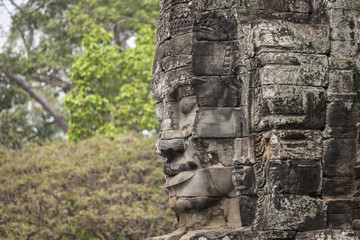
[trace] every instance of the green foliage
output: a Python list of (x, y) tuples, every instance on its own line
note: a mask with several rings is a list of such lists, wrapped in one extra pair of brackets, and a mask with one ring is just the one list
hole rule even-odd
[[(69, 0), (60, 1), (52, 0), (32, 0), (30, 1), (22, 1), (21, 5), (17, 5), (17, 7), (12, 15), (12, 23), (11, 30), (6, 43), (2, 48), (0, 54), (0, 94), (1, 98), (0, 105), (0, 134), (1, 142), (13, 148), (18, 148), (28, 141), (42, 143), (47, 140), (52, 140), (59, 131), (53, 123), (53, 118), (38, 104), (33, 101), (25, 91), (16, 86), (16, 84), (2, 74), (2, 70), (16, 74), (21, 74), (26, 80), (30, 84), (61, 112), (62, 108), (62, 104), (58, 100), (58, 96), (59, 92), (68, 91), (71, 85), (66, 76), (66, 71), (71, 67), (73, 48), (80, 43), (80, 39), (76, 39), (70, 36), (67, 29), (68, 21), (64, 16), (70, 4), (76, 4), (77, 1)], [(39, 79), (40, 75), (48, 77), (46, 82)], [(55, 80), (63, 78), (62, 82)]]
[(169, 232), (174, 224), (174, 216), (167, 210), (167, 197), (163, 188), (164, 181), (161, 169), (161, 161), (155, 154), (153, 149), (155, 138), (147, 138), (131, 133), (126, 135), (116, 136), (111, 140), (106, 137), (98, 137), (82, 141), (76, 144), (68, 141), (56, 142), (51, 145), (39, 147), (26, 146), (22, 151), (10, 151), (0, 147), (0, 239), (125, 239), (143, 239), (147, 237), (159, 235)]
[(69, 9), (68, 18), (71, 22), (69, 31), (73, 36), (82, 37), (83, 35), (92, 31), (94, 25), (98, 25), (104, 27), (108, 31), (112, 31), (114, 34), (114, 39), (116, 44), (125, 47), (125, 42), (129, 37), (135, 35), (140, 29), (142, 25), (146, 24), (150, 25), (152, 29), (155, 29), (157, 23), (159, 7), (159, 0), (120, 0), (122, 1), (114, 0), (81, 0)]
[(2, 144), (15, 149), (20, 148), (25, 143), (29, 141), (41, 144), (55, 137), (56, 129), (51, 120), (50, 116), (39, 107), (33, 104), (30, 111), (29, 105), (30, 98), (26, 93), (19, 88), (15, 86), (6, 78), (0, 75), (0, 139)]
[(82, 43), (84, 50), (74, 63), (70, 75), (74, 85), (73, 89), (67, 96), (65, 100), (65, 107), (70, 111), (68, 135), (70, 139), (77, 140), (83, 139), (91, 136), (95, 134), (114, 134), (123, 130), (149, 130), (153, 129), (158, 125), (155, 117), (154, 104), (149, 92), (152, 68), (152, 61), (154, 57), (155, 33), (148, 25), (144, 25), (138, 34), (136, 39), (136, 48), (124, 51), (117, 45), (113, 44), (113, 33), (105, 31), (102, 27), (94, 26), (92, 31), (88, 34), (85, 34)]
[(112, 34), (106, 32), (103, 28), (95, 26), (90, 34), (86, 34), (82, 42), (85, 49), (74, 63), (70, 76), (71, 76), (74, 86), (73, 90), (68, 94), (65, 100), (65, 107), (70, 111), (68, 136), (72, 139), (77, 140), (89, 137), (93, 135), (95, 131), (102, 133), (104, 132), (99, 130), (110, 120), (111, 104), (119, 88), (119, 82), (115, 81), (120, 73), (119, 70), (119, 46), (111, 44), (113, 39)]
[[(53, 138), (56, 131), (52, 122), (48, 122), (49, 116), (42, 111), (32, 113), (27, 110), (24, 105), (18, 105), (14, 111), (6, 111), (2, 113), (0, 131), (1, 136), (3, 141), (11, 148), (17, 149), (27, 142), (32, 141), (30, 142), (41, 144)], [(30, 117), (33, 121), (27, 121)]]
[(155, 111), (153, 99), (149, 93), (150, 86), (152, 75), (152, 67), (155, 51), (155, 34), (157, 33), (148, 26), (143, 26), (136, 38), (136, 48), (121, 53), (121, 66), (123, 66), (123, 70), (120, 76), (120, 80), (123, 84), (120, 88), (119, 94), (116, 98), (117, 105), (115, 115), (115, 124), (129, 130), (129, 129), (148, 130), (156, 128), (158, 123), (155, 117)]
[[(74, 48), (80, 44), (80, 38), (77, 38), (70, 34), (68, 30), (69, 21), (65, 16), (70, 6), (77, 3), (77, 0), (64, 0), (60, 1), (52, 0), (33, 0), (24, 2), (20, 7), (12, 16), (12, 22), (11, 31), (7, 43), (4, 47), (3, 58), (1, 62), (5, 64), (4, 69), (1, 69), (27, 76), (29, 81), (33, 81), (39, 76), (43, 74), (49, 75), (60, 78), (66, 77), (65, 71), (70, 68), (73, 60), (73, 54)], [(11, 62), (8, 65), (7, 61)]]
[[(149, 74), (154, 48), (153, 44), (154, 32), (158, 16), (159, 6), (159, 0), (65, 0), (61, 1), (51, 0), (33, 0), (19, 2), (12, 16), (12, 23), (10, 35), (0, 55), (0, 83), (5, 79), (6, 83), (0, 86), (0, 92), (7, 101), (4, 108), (0, 105), (0, 123), (7, 119), (13, 118), (13, 122), (21, 122), (27, 126), (29, 131), (17, 132), (16, 138), (24, 139), (16, 143), (8, 142), (8, 145), (21, 145), (28, 140), (27, 136), (36, 134), (38, 132), (51, 134), (38, 139), (52, 139), (57, 128), (47, 124), (54, 121), (51, 116), (25, 94), (26, 100), (21, 107), (22, 113), (13, 114), (19, 107), (17, 95), (19, 89), (4, 76), (1, 71), (5, 71), (22, 75), (31, 86), (35, 88), (59, 111), (65, 116), (62, 99), (58, 97), (68, 93), (72, 89), (74, 80), (75, 89), (69, 98), (81, 111), (70, 106), (72, 128), (69, 134), (71, 139), (77, 140), (89, 137), (97, 133), (103, 133), (118, 132), (125, 129), (151, 129), (155, 127), (151, 100), (148, 94)], [(134, 50), (128, 51), (127, 40), (136, 35), (138, 44), (145, 43)], [(17, 125), (12, 131), (6, 132), (0, 132), (0, 139), (16, 139), (7, 135), (10, 132), (16, 132)], [(125, 59), (131, 62), (134, 58), (135, 63), (125, 63)], [(129, 108), (130, 104), (134, 104), (135, 108)], [(33, 112), (40, 113), (36, 117)], [(94, 32), (100, 33), (95, 37)], [(125, 81), (123, 75), (128, 76)], [(23, 119), (14, 119), (15, 116)], [(70, 71), (73, 64), (74, 70)], [(134, 83), (129, 82), (134, 79)], [(87, 121), (82, 120), (87, 117)]]

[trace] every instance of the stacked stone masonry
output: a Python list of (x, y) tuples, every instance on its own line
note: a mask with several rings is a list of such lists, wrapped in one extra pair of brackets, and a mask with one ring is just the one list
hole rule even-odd
[(238, 239), (360, 239), (360, 121), (359, 117), (360, 89), (360, 0), (160, 0), (161, 8), (157, 34), (151, 93), (156, 103), (156, 114), (161, 126), (156, 151), (163, 157), (170, 207), (179, 217), (178, 228), (173, 233), (153, 239), (173, 240)]

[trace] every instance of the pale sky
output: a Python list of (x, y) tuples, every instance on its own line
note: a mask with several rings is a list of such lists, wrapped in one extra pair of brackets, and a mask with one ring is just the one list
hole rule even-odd
[[(11, 22), (11, 19), (9, 13), (14, 11), (14, 7), (12, 6), (8, 0), (0, 0), (0, 51), (1, 53), (1, 49), (6, 40), (7, 34), (8, 34)], [(15, 1), (16, 3), (20, 3), (24, 1)]]
[[(2, 51), (2, 47), (6, 41), (9, 30), (11, 23), (11, 19), (9, 13), (10, 12), (11, 13), (16, 10), (15, 9), (9, 0), (0, 0), (0, 52)], [(135, 46), (135, 36), (134, 36), (127, 40), (128, 47), (130, 48), (134, 48)], [(19, 5), (24, 4), (22, 3), (27, 2), (24, 0), (15, 0), (15, 3)]]

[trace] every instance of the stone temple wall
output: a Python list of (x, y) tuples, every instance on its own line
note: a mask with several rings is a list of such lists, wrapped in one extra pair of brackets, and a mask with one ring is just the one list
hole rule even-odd
[(156, 102), (156, 113), (161, 126), (156, 151), (163, 157), (170, 207), (179, 217), (178, 229), (170, 234), (157, 239), (360, 239), (360, 129), (359, 125), (360, 13), (360, 0), (161, 0), (151, 94)]

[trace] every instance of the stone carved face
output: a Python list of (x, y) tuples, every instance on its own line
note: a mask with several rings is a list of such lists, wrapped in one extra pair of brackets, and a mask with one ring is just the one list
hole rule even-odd
[[(326, 228), (326, 213), (332, 223), (338, 213), (326, 210), (326, 205), (335, 203), (324, 199), (347, 196), (352, 190), (353, 172), (356, 125), (359, 121), (358, 114), (356, 81), (354, 60), (359, 58), (359, 48), (355, 43), (354, 26), (351, 19), (360, 16), (359, 11), (341, 10), (341, 1), (270, 1), (162, 0), (152, 87), (152, 95), (155, 99), (158, 118), (161, 124), (157, 150), (164, 158), (164, 171), (167, 178), (166, 185), (169, 190), (172, 209), (179, 213), (190, 211), (203, 211), (216, 201), (237, 196), (242, 226), (251, 226), (261, 231), (282, 230), (303, 231)], [(359, 29), (360, 24), (358, 20), (355, 27)], [(309, 212), (314, 216), (305, 218)]]
[[(171, 207), (176, 211), (183, 211), (196, 208), (199, 209), (207, 207), (210, 202), (209, 199), (220, 199), (228, 196), (233, 189), (232, 178), (231, 180), (232, 171), (233, 139), (226, 139), (241, 133), (241, 126), (236, 125), (242, 114), (229, 107), (218, 107), (220, 108), (206, 107), (201, 108), (201, 91), (211, 90), (205, 87), (198, 90), (196, 84), (202, 83), (207, 84), (207, 80), (212, 82), (212, 79), (194, 77), (195, 86), (187, 87), (198, 95), (193, 96), (186, 96), (178, 101), (173, 101), (165, 98), (162, 103), (158, 103), (159, 112), (158, 117), (161, 121), (160, 135), (157, 144), (157, 152), (164, 157), (164, 172), (166, 176), (166, 186), (169, 191), (169, 197), (182, 200), (172, 202), (176, 204)], [(179, 201), (183, 206), (178, 205)], [(179, 90), (175, 88), (174, 91)], [(220, 89), (213, 89), (217, 91)]]
[[(160, 123), (160, 132), (157, 144), (157, 151), (164, 159), (164, 172), (166, 176), (166, 186), (169, 191), (171, 207), (174, 211), (179, 213), (194, 209), (201, 209), (216, 201), (235, 195), (232, 180), (232, 164), (234, 139), (248, 133), (244, 113), (245, 109), (241, 107), (241, 82), (236, 72), (236, 59), (239, 51), (238, 44), (235, 40), (236, 22), (231, 15), (212, 13), (195, 17), (189, 0), (185, 3), (178, 3), (169, 4), (167, 10), (161, 15), (168, 18), (169, 32), (170, 38), (164, 41), (159, 40), (155, 58), (152, 91), (152, 95), (156, 102), (157, 116)], [(158, 33), (164, 34), (165, 29), (159, 29)]]

